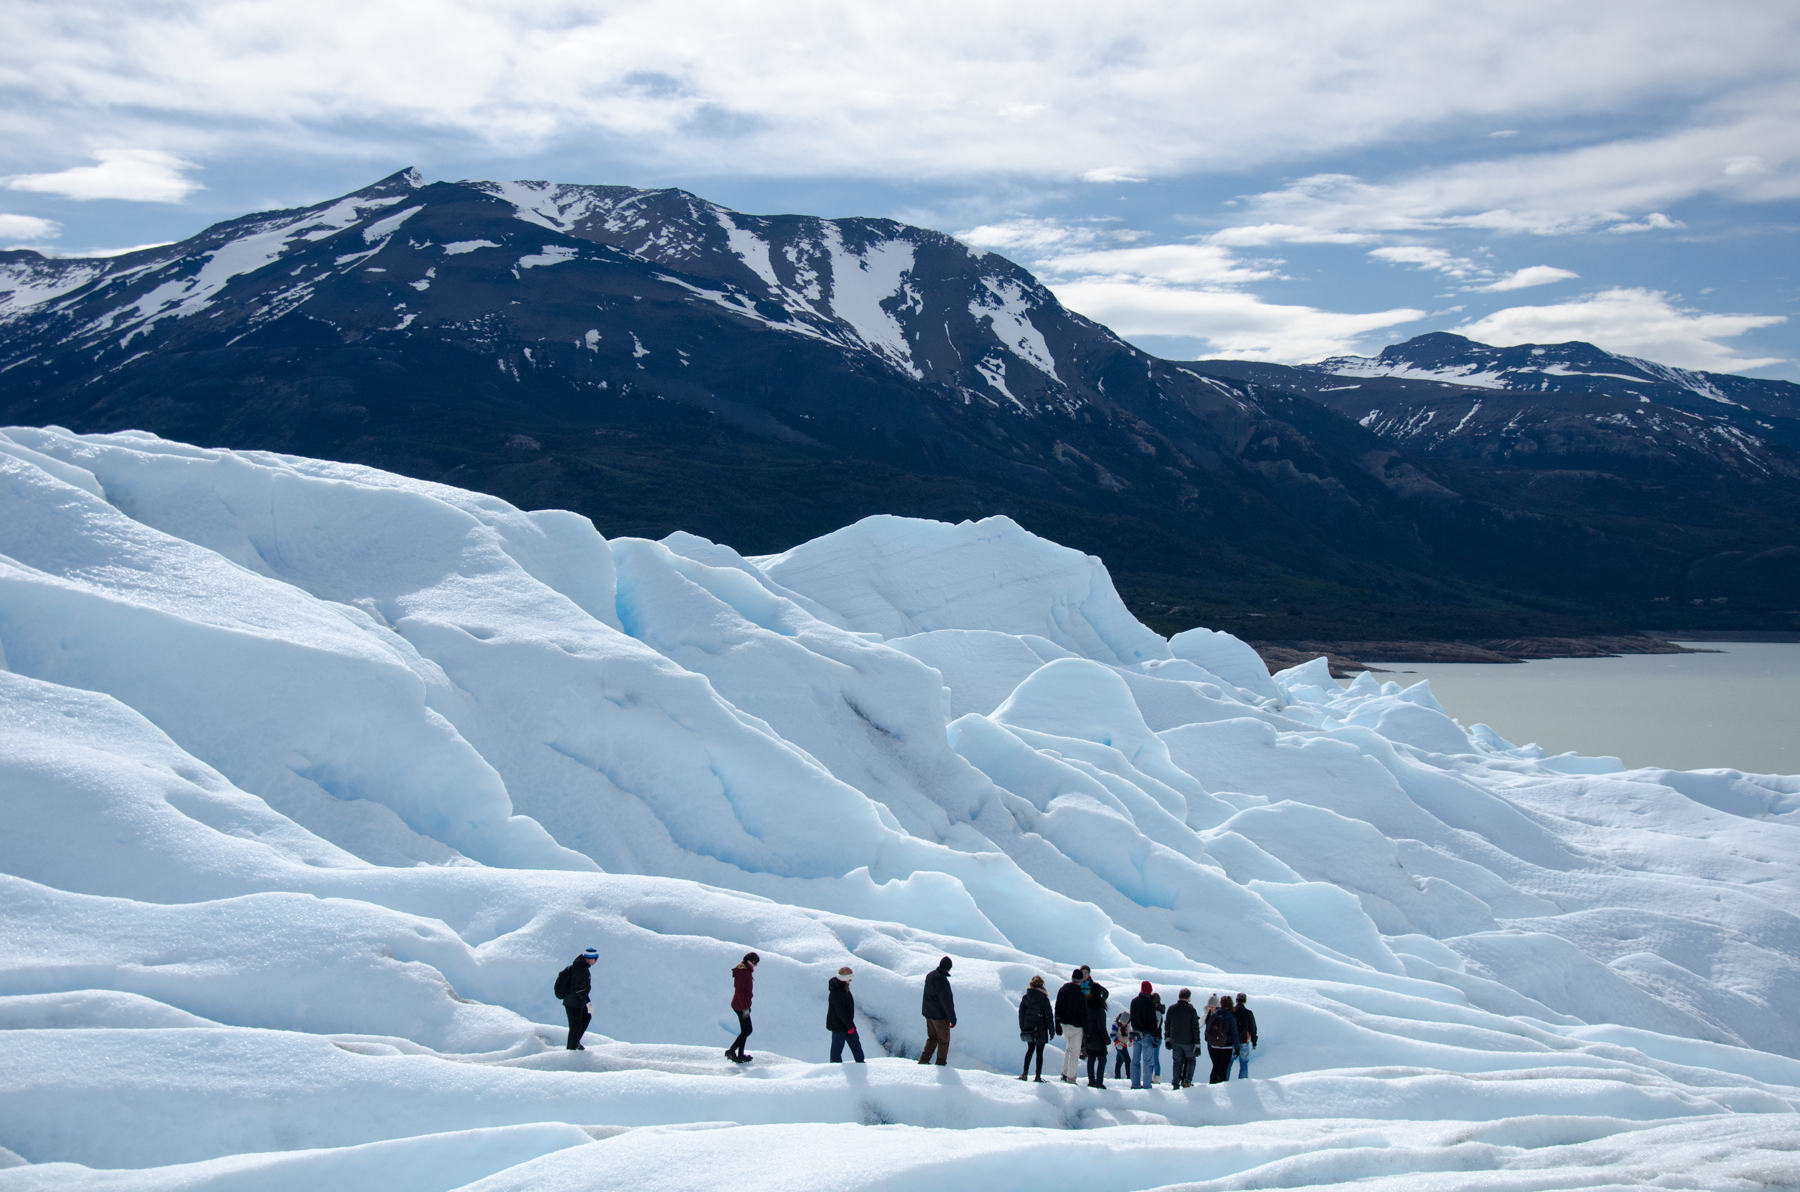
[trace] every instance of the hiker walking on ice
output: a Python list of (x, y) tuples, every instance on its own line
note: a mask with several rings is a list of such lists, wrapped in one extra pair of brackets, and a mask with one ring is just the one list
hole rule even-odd
[(1072, 971), (1071, 979), (1060, 988), (1055, 1003), (1055, 1016), (1065, 1048), (1062, 1077), (1063, 1083), (1074, 1084), (1081, 1069), (1082, 1041), (1086, 1019), (1085, 996), (1081, 988), (1084, 971), (1078, 968)]
[(1020, 1002), (1018, 1017), (1021, 1039), (1028, 1045), (1019, 1081), (1027, 1080), (1034, 1054), (1036, 1058), (1035, 1082), (1041, 1083), (1044, 1049), (1055, 1027), (1055, 1013), (1046, 992), (1043, 977), (1039, 975), (1032, 978)]
[(1205, 1023), (1204, 1036), (1212, 1064), (1209, 1083), (1223, 1083), (1229, 1080), (1230, 1067), (1238, 1042), (1237, 1018), (1229, 993), (1219, 996), (1219, 1004), (1209, 1012)]
[(952, 962), (950, 956), (941, 957), (936, 969), (925, 977), (922, 1003), (922, 1013), (926, 1020), (928, 1038), (917, 1062), (921, 1065), (929, 1064), (935, 1048), (938, 1067), (947, 1064), (951, 1031), (956, 1025), (954, 1002), (949, 978)]
[(843, 1049), (847, 1041), (855, 1062), (861, 1064), (866, 1062), (854, 1024), (854, 998), (849, 989), (854, 970), (845, 965), (828, 983), (828, 1008), (826, 1027), (832, 1036), (829, 1063), (841, 1063)]
[(1239, 1039), (1236, 1049), (1236, 1057), (1238, 1064), (1238, 1080), (1247, 1079), (1252, 1050), (1257, 1046), (1257, 1029), (1255, 1015), (1247, 1005), (1247, 995), (1241, 992), (1236, 995), (1234, 1012), (1238, 1023)]
[(1170, 1007), (1166, 1015), (1165, 1028), (1168, 1045), (1173, 1054), (1172, 1071), (1172, 1088), (1191, 1088), (1196, 1062), (1196, 1050), (1202, 1039), (1200, 1017), (1191, 1000), (1191, 990), (1182, 989), (1174, 1006)]
[(555, 980), (553, 993), (563, 1004), (568, 1022), (567, 1050), (584, 1050), (581, 1040), (592, 1018), (591, 993), (591, 968), (598, 960), (598, 950), (590, 947), (560, 972)]
[(758, 954), (752, 950), (732, 970), (734, 990), (730, 1005), (736, 1015), (741, 1032), (725, 1052), (725, 1057), (737, 1063), (748, 1063), (754, 1057), (744, 1053), (743, 1046), (753, 1030), (750, 1012), (753, 996), (753, 972), (760, 959)]

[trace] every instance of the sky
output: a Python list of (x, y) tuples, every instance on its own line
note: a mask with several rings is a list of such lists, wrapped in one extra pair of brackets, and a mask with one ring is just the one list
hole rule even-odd
[(1163, 357), (1310, 361), (1449, 330), (1493, 344), (1576, 340), (1682, 367), (1800, 380), (1800, 5), (1787, 0), (1486, 1), (1250, 0), (874, 4), (610, 0), (8, 0), (0, 78), (0, 244), (75, 256), (183, 238), (222, 218), (329, 199), (411, 165), (430, 179), (517, 178), (684, 188), (741, 211), (891, 217), (952, 233), (1032, 268), (1065, 303)]

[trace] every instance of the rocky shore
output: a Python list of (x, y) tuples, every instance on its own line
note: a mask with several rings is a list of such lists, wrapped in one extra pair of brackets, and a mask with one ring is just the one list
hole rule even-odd
[(1703, 652), (1648, 634), (1568, 638), (1550, 637), (1456, 641), (1407, 640), (1389, 641), (1255, 641), (1251, 643), (1273, 672), (1323, 655), (1329, 659), (1333, 676), (1345, 679), (1365, 670), (1384, 673), (1378, 663), (1518, 663), (1534, 659), (1608, 657), (1630, 654)]

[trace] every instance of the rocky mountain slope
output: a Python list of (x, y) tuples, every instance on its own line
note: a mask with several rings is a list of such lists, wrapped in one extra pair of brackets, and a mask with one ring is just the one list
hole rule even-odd
[[(1604, 529), (1452, 468), (1312, 400), (1151, 357), (1067, 309), (1022, 268), (939, 233), (886, 220), (746, 216), (680, 191), (530, 183), (424, 183), (409, 170), (331, 203), (224, 222), (185, 242), (102, 260), (56, 260), (25, 251), (0, 254), (0, 418), (91, 431), (137, 428), (219, 446), (271, 449), (360, 462), (479, 488), (526, 505), (576, 508), (609, 532), (661, 535), (683, 527), (757, 551), (775, 551), (875, 511), (957, 518), (1002, 513), (1106, 558), (1136, 610), (1166, 629), (1207, 620), (1259, 637), (1516, 636), (1643, 624), (1658, 610), (1648, 593), (1684, 602), (1695, 561), (1728, 549), (1748, 557), (1785, 542), (1780, 502), (1755, 522), (1721, 527), (1713, 493), (1696, 516), (1656, 509)], [(1742, 602), (1705, 615), (1765, 622), (1776, 610)]]

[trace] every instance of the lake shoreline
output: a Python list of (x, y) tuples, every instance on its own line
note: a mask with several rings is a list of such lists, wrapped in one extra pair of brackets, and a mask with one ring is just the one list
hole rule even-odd
[[(1694, 634), (1638, 634), (1577, 637), (1525, 637), (1512, 639), (1357, 641), (1250, 641), (1272, 672), (1305, 662), (1322, 655), (1328, 659), (1333, 677), (1346, 678), (1365, 671), (1388, 673), (1379, 663), (1399, 664), (1422, 663), (1517, 664), (1533, 660), (1618, 657), (1629, 654), (1675, 654), (1713, 652), (1703, 647), (1693, 648), (1678, 642), (1706, 640)], [(1712, 640), (1741, 640), (1721, 635)]]

